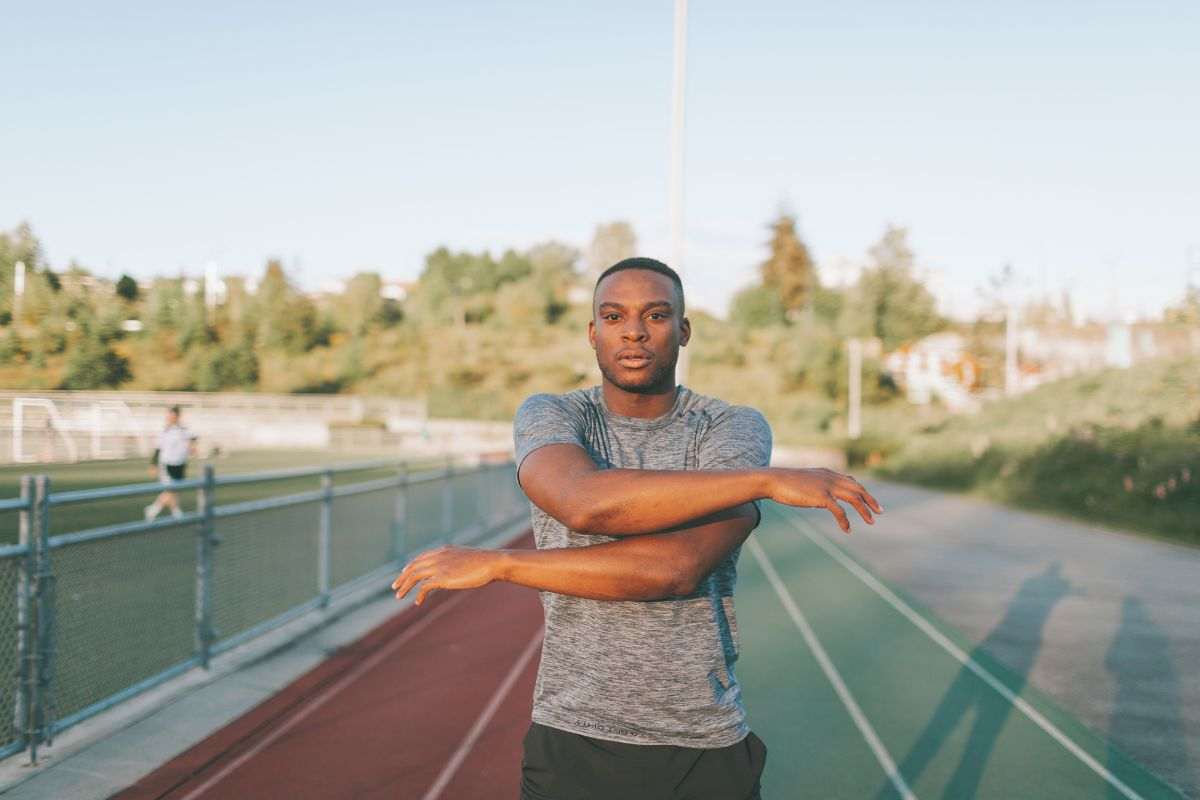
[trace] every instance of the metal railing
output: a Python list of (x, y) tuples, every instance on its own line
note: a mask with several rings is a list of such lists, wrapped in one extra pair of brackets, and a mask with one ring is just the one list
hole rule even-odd
[[(64, 506), (160, 493), (160, 482), (54, 493), (48, 475), (23, 476), (20, 498), (0, 500), (0, 512), (18, 514), (18, 542), (0, 546), (0, 666), (0, 713), (13, 722), (6, 736), (0, 726), (0, 759), (26, 750), (35, 764), (39, 745), (51, 745), (56, 733), (193, 668), (208, 669), (212, 658), (314, 609), (328, 609), (339, 597), (377, 581), (381, 593), (412, 554), (444, 542), (476, 542), (527, 517), (530, 506), (516, 483), (512, 461), (464, 467), (448, 459), (439, 467), (411, 472), (409, 463), (390, 460), (219, 477), (208, 464), (201, 477), (172, 483), (172, 491), (196, 491), (196, 510), (177, 517), (126, 522), (51, 535), (51, 513)], [(319, 477), (319, 489), (220, 505), (221, 487)], [(368, 470), (393, 473), (354, 483), (337, 484), (335, 476)]]

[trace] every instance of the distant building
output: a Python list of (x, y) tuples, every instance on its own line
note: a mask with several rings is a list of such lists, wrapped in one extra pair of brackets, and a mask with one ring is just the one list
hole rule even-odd
[(980, 370), (978, 360), (966, 351), (966, 338), (960, 334), (950, 331), (943, 331), (903, 346), (885, 356), (883, 362), (886, 368), (904, 389), (910, 402), (922, 405), (930, 403), (935, 397), (943, 402), (951, 411), (974, 411), (980, 403), (973, 393), (979, 382)]

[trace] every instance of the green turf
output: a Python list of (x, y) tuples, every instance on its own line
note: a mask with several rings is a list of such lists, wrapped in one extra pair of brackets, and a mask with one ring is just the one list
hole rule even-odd
[[(52, 493), (154, 481), (145, 459), (122, 460), (81, 462), (73, 464), (31, 464), (0, 467), (0, 499), (20, 496), (20, 476), (27, 474), (45, 474), (50, 477)], [(212, 464), (218, 477), (264, 471), (376, 460), (382, 457), (315, 450), (246, 450), (209, 460), (197, 459), (189, 463), (188, 478), (199, 477), (205, 464)], [(52, 507), (50, 531), (53, 535), (100, 526), (141, 519), (143, 507), (154, 499), (154, 494)], [(216, 503), (222, 505), (313, 490), (320, 487), (320, 478), (310, 477), (218, 487)], [(390, 468), (337, 473), (334, 478), (335, 485), (358, 483), (395, 474)], [(18, 515), (14, 512), (0, 512), (0, 544), (15, 543), (18, 538)], [(196, 490), (180, 492), (183, 511), (195, 510)], [(410, 465), (417, 470), (442, 463), (425, 459), (410, 459)]]
[[(932, 640), (785, 518), (803, 519), (795, 510), (764, 502), (764, 519), (756, 538), (906, 781), (917, 797), (1040, 798), (1107, 798), (1120, 796), (1111, 785)], [(763, 792), (765, 797), (894, 798), (898, 795), (817, 664), (750, 550), (742, 551), (737, 606), (745, 643), (739, 666), (752, 726), (770, 748)], [(1178, 798), (1179, 794), (1096, 735), (987, 654), (986, 643), (971, 643), (899, 592), (895, 593), (1143, 798)]]

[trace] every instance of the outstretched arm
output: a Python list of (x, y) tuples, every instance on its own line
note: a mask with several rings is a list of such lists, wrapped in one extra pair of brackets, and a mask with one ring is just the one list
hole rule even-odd
[(769, 468), (772, 434), (763, 414), (749, 406), (731, 406), (715, 416), (697, 449), (698, 469), (678, 470), (602, 469), (588, 454), (585, 415), (555, 395), (537, 394), (524, 400), (514, 419), (514, 446), (520, 487), (535, 505), (577, 533), (626, 536), (659, 531), (757, 499), (768, 498), (787, 505), (828, 508), (844, 532), (849, 532), (849, 519), (838, 501), (851, 503), (868, 523), (873, 523), (872, 513), (882, 513), (882, 507), (855, 479), (830, 470)]
[(826, 469), (755, 468), (751, 469), (686, 470), (599, 469), (581, 446), (563, 443), (545, 445), (530, 453), (520, 465), (518, 480), (533, 504), (579, 533), (624, 536), (649, 533), (757, 499), (769, 499), (792, 506), (829, 508), (843, 531), (850, 532), (849, 519), (838, 501), (850, 502), (867, 522), (873, 524), (872, 512), (883, 513), (880, 504), (854, 478)]
[(688, 526), (584, 547), (531, 550), (486, 550), (457, 547), (443, 547), (425, 552), (409, 563), (391, 585), (400, 599), (422, 581), (415, 600), (419, 605), (432, 589), (471, 589), (498, 580), (562, 594), (601, 600), (654, 600), (690, 594), (736, 546), (741, 544), (758, 522), (758, 511), (749, 502), (691, 522)]

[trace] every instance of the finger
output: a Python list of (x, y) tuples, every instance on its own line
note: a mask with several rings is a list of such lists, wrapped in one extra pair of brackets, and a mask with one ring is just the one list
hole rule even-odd
[(428, 553), (423, 553), (412, 560), (403, 568), (401, 572), (393, 582), (392, 588), (396, 590), (413, 571), (425, 569), (429, 567), (431, 560)]
[(851, 476), (845, 476), (854, 490), (858, 492), (873, 510), (877, 513), (883, 513), (882, 507), (879, 503), (859, 481)]
[(423, 584), (422, 585), (415, 600), (416, 605), (421, 605), (428, 594), (433, 590), (439, 587), (432, 578)]
[(414, 569), (418, 568), (419, 565), (417, 561), (413, 561), (406, 565), (392, 583), (392, 589), (397, 590), (411, 574)]
[(402, 598), (420, 581), (433, 575), (432, 570), (421, 568), (419, 569), (414, 569), (401, 585), (397, 591), (396, 598)]
[(874, 520), (870, 510), (866, 505), (860, 493), (853, 490), (849, 490), (837, 495), (838, 498), (852, 504), (868, 524), (873, 524)]
[(839, 525), (847, 534), (850, 530), (849, 520), (845, 512), (831, 495), (825, 505), (833, 514)]

